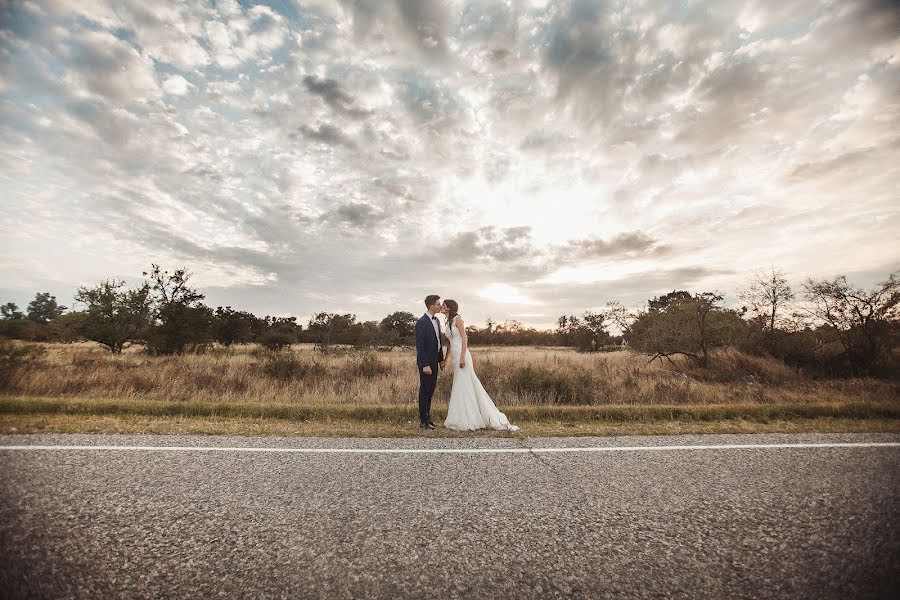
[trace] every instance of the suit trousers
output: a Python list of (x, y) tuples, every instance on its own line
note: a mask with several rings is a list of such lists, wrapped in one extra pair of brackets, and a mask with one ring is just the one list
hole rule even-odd
[(430, 420), (431, 401), (436, 387), (439, 369), (437, 365), (431, 365), (432, 372), (430, 375), (425, 373), (419, 368), (420, 383), (419, 394), (419, 413), (420, 423), (427, 424)]

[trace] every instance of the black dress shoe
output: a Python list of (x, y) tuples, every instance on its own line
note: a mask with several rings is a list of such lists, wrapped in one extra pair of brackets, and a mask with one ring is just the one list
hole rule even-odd
[(436, 426), (432, 423), (428, 422), (430, 423), (422, 423), (420, 424), (420, 428), (431, 429), (436, 429)]
[(436, 424), (431, 421), (429, 421), (428, 424), (430, 427), (431, 428), (436, 428)]

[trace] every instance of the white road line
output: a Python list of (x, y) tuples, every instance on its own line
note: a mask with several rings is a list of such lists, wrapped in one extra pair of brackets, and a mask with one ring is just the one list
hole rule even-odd
[(466, 454), (475, 453), (500, 454), (545, 453), (674, 451), (711, 450), (785, 449), (824, 448), (863, 448), (900, 447), (900, 442), (850, 442), (846, 443), (803, 443), (757, 444), (681, 445), (638, 446), (514, 448), (312, 448), (242, 447), (192, 446), (89, 445), (0, 445), (0, 451), (139, 451), (162, 452), (218, 452), (263, 453), (324, 454)]

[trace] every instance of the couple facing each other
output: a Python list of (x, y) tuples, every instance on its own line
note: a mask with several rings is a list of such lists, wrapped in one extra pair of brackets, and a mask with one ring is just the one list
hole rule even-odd
[[(486, 428), (500, 430), (517, 431), (518, 427), (510, 424), (506, 416), (498, 410), (475, 373), (463, 321), (458, 312), (458, 304), (449, 298), (442, 303), (439, 295), (430, 295), (425, 298), (426, 312), (416, 323), (417, 364), (420, 378), (419, 401), (420, 428), (434, 429), (435, 425), (430, 419), (431, 402), (436, 385), (439, 370), (446, 368), (448, 362), (452, 365), (453, 379), (445, 427), (456, 430), (472, 430)], [(445, 315), (447, 328), (446, 335), (449, 341), (449, 353), (444, 354), (441, 339), (442, 328), (437, 316), (438, 312)]]

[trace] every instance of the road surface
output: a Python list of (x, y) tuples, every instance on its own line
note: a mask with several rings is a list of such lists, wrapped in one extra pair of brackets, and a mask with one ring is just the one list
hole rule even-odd
[(538, 439), (336, 439), (199, 436), (0, 435), (0, 588), (6, 597), (70, 597), (499, 598), (888, 598), (900, 591), (900, 436), (885, 434), (808, 434)]

